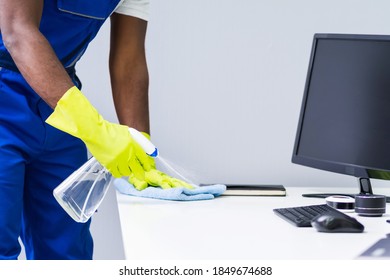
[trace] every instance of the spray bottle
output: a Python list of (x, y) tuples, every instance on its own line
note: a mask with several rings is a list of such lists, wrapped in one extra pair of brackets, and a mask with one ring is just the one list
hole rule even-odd
[[(108, 190), (112, 180), (112, 174), (104, 167), (92, 156), (87, 162), (74, 172), (58, 186), (54, 189), (53, 194), (56, 200), (67, 213), (77, 222), (84, 223), (88, 221), (91, 216), (95, 213), (103, 200)], [(149, 156), (156, 157), (158, 156), (158, 149), (141, 133), (133, 128), (129, 128), (129, 132), (133, 138), (143, 149)]]

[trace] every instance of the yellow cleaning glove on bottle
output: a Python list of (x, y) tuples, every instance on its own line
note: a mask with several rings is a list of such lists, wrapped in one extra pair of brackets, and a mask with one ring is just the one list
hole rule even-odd
[(56, 128), (74, 136), (80, 139), (84, 142), (91, 153), (114, 177), (131, 176), (142, 182), (145, 178), (145, 171), (151, 170), (152, 166), (149, 157), (130, 135), (127, 126), (111, 123), (103, 119), (102, 117), (78, 88), (74, 86), (68, 90), (58, 102), (53, 113), (46, 119), (46, 122)]

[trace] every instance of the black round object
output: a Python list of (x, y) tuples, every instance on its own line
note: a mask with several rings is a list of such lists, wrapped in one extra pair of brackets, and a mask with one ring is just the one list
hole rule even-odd
[(355, 196), (355, 212), (362, 216), (378, 217), (383, 215), (386, 211), (386, 197), (382, 195), (365, 194), (362, 194)]

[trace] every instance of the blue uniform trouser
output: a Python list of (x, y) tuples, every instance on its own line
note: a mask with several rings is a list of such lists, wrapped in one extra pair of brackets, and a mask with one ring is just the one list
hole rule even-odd
[(92, 259), (93, 243), (89, 229), (90, 221), (84, 224), (73, 221), (59, 205), (53, 196), (52, 191), (58, 185), (87, 159), (86, 147), (81, 141), (46, 124), (45, 119), (51, 114), (52, 110), (29, 86), (19, 73), (0, 68), (0, 259), (17, 259), (21, 249), (18, 239), (19, 236), (24, 245), (27, 259)]

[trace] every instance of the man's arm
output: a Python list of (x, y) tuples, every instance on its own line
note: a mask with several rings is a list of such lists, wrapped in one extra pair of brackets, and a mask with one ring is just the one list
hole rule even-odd
[(111, 17), (111, 30), (110, 53), (109, 59), (111, 83), (115, 107), (117, 114), (120, 123), (144, 132), (150, 133), (149, 122), (148, 95), (149, 78), (145, 53), (145, 38), (147, 26), (147, 22), (137, 18), (115, 13)]
[(10, 53), (19, 70), (31, 87), (54, 109), (58, 101), (67, 90), (74, 85), (49, 43), (39, 30), (39, 25), (42, 13), (43, 5), (43, 0), (0, 0), (0, 28), (5, 46)]

